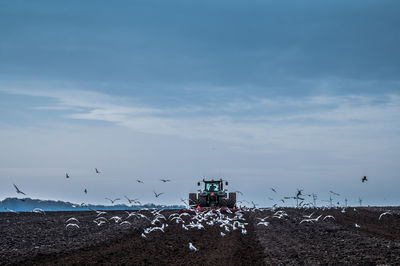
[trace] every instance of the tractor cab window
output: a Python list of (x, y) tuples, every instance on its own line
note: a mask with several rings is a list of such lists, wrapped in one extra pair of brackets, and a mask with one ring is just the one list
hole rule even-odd
[(206, 183), (206, 190), (209, 191), (219, 191), (219, 184), (217, 183)]

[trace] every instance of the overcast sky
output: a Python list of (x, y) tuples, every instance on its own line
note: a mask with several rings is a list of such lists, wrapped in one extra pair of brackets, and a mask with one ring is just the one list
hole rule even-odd
[[(203, 178), (224, 178), (230, 181), (229, 189), (242, 191), (245, 195), (240, 198), (267, 206), (283, 197), (295, 194), (297, 188), (318, 194), (320, 200), (328, 200), (330, 189), (342, 195), (334, 200), (348, 199), (350, 204), (356, 204), (360, 196), (365, 204), (400, 204), (400, 170), (400, 1), (395, 1), (196, 1), (10, 1), (0, 1), (0, 199), (17, 195), (11, 184), (16, 184), (32, 198), (69, 200), (73, 202), (106, 203), (105, 197), (130, 197), (161, 204), (178, 203), (190, 193), (197, 190), (196, 182)], [(166, 193), (156, 200), (153, 191)], [(160, 178), (172, 179), (170, 183), (161, 183)], [(369, 179), (367, 183), (360, 183), (365, 174)], [(93, 171), (96, 166), (102, 172), (99, 176)], [(276, 188), (277, 194), (271, 192), (270, 187)], [(145, 184), (136, 183), (139, 177)], [(71, 179), (64, 178), (67, 171)]]

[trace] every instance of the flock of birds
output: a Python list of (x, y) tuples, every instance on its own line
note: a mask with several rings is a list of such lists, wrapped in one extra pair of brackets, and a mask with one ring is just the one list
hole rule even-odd
[[(128, 198), (125, 194), (124, 198), (130, 203), (128, 204), (140, 205), (141, 203), (138, 198), (132, 199)], [(16, 184), (13, 184), (17, 194), (19, 194), (27, 196), (26, 192), (25, 194), (21, 189), (20, 190)], [(109, 201), (110, 201), (111, 204), (114, 204), (116, 202), (121, 200), (121, 198), (117, 198), (113, 199), (106, 197), (105, 199)], [(157, 192), (153, 190), (153, 191), (155, 198), (157, 198), (164, 194), (166, 193), (162, 192), (157, 193)], [(171, 179), (161, 178), (160, 181), (164, 183), (171, 182)], [(70, 179), (71, 177), (69, 173), (68, 172), (64, 174), (66, 179)], [(98, 168), (94, 168), (96, 174), (101, 174), (101, 171), (98, 170)], [(136, 181), (139, 183), (144, 184), (144, 181), (137, 179)], [(88, 194), (88, 192), (87, 188), (84, 188), (83, 192), (86, 194)], [(7, 208), (4, 209), (8, 210)], [(82, 206), (84, 205), (83, 203)]]
[[(94, 224), (99, 227), (109, 224), (117, 224), (120, 226), (130, 226), (140, 219), (146, 221), (149, 226), (143, 229), (141, 237), (145, 239), (153, 232), (158, 231), (164, 233), (168, 226), (172, 223), (180, 225), (183, 230), (204, 230), (206, 226), (215, 226), (220, 228), (220, 236), (223, 237), (229, 232), (238, 230), (244, 235), (248, 233), (246, 227), (248, 223), (244, 217), (245, 211), (254, 211), (262, 209), (257, 208), (257, 204), (251, 201), (252, 208), (243, 207), (239, 211), (233, 212), (228, 208), (217, 209), (210, 211), (200, 211), (195, 208), (191, 208), (191, 213), (184, 212), (180, 213), (174, 213), (168, 216), (163, 215), (163, 210), (159, 210), (155, 209), (151, 210), (144, 208), (133, 212), (126, 211), (126, 216), (114, 216), (107, 218), (107, 212), (88, 208), (95, 213)], [(294, 196), (284, 196), (280, 201), (284, 202), (289, 199), (295, 199), (297, 203), (297, 207), (308, 208), (315, 208), (316, 194), (305, 194), (303, 189), (298, 189)], [(273, 212), (270, 216), (266, 216), (262, 218), (257, 217), (258, 222), (255, 226), (262, 226), (269, 227), (271, 219), (286, 219), (290, 216), (283, 210), (277, 210), (278, 206), (275, 203), (269, 210)], [(310, 214), (304, 215), (298, 224), (308, 223), (314, 224), (320, 221), (330, 220), (334, 221), (335, 217), (331, 215), (317, 215), (313, 212)], [(65, 221), (65, 230), (78, 230), (80, 227), (78, 218), (71, 217)], [(133, 199), (123, 196), (130, 204), (141, 204), (138, 198)], [(378, 221), (387, 215), (392, 215), (392, 212), (387, 211), (379, 214)], [(195, 252), (199, 250), (191, 241), (188, 245), (190, 250)], [(13, 184), (17, 194), (27, 195), (15, 184)], [(32, 209), (32, 212), (45, 215), (45, 211), (39, 208)], [(340, 194), (330, 190), (330, 202), (332, 208), (332, 196), (340, 196)], [(122, 199), (120, 198), (106, 198), (112, 204)], [(153, 191), (155, 199), (164, 194), (163, 192), (158, 193)], [(368, 181), (367, 177), (363, 176), (361, 180), (363, 184)], [(306, 202), (305, 197), (312, 197), (314, 203), (310, 201)], [(164, 183), (172, 181), (169, 179), (159, 179)], [(277, 194), (276, 188), (269, 188), (272, 192)], [(359, 224), (355, 223), (354, 228), (362, 228)], [(95, 174), (102, 173), (95, 167)], [(66, 173), (65, 178), (70, 179), (70, 174)], [(144, 183), (144, 181), (137, 179), (137, 183)], [(343, 206), (342, 213), (346, 212), (346, 208)], [(84, 194), (89, 193), (85, 187)], [(12, 213), (16, 211), (5, 208)], [(244, 195), (239, 190), (235, 192)], [(237, 202), (247, 202), (245, 200)], [(270, 196), (268, 199), (273, 200)]]
[[(148, 226), (142, 230), (141, 236), (143, 239), (147, 239), (149, 235), (156, 231), (164, 233), (171, 224), (174, 224), (187, 231), (192, 230), (205, 230), (207, 226), (213, 226), (220, 229), (220, 236), (223, 237), (229, 232), (238, 231), (243, 235), (247, 235), (247, 227), (248, 223), (244, 216), (245, 209), (234, 212), (227, 208), (216, 209), (212, 211), (200, 211), (194, 208), (190, 210), (192, 212), (173, 213), (167, 216), (162, 213), (164, 210), (153, 209), (153, 210), (143, 208), (137, 211), (125, 211), (126, 215), (122, 216), (115, 215), (107, 219), (107, 211), (91, 210), (96, 213), (92, 223), (99, 227), (109, 224), (116, 224), (120, 226), (131, 226), (137, 224), (137, 221), (143, 220)], [(66, 220), (65, 228), (68, 230), (80, 230), (79, 220), (75, 217), (71, 217)], [(188, 244), (190, 250), (195, 251), (199, 250), (191, 241)]]

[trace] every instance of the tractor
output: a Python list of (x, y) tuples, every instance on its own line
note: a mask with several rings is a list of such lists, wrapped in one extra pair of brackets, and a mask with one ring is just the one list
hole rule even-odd
[[(196, 207), (198, 206), (203, 207), (208, 207), (212, 208), (219, 207), (223, 207), (234, 208), (236, 204), (236, 193), (234, 192), (227, 193), (225, 188), (223, 188), (224, 182), (222, 179), (218, 180), (201, 180), (204, 184), (204, 190), (198, 190), (198, 193), (189, 193), (189, 205)], [(225, 181), (225, 185), (227, 186), (229, 182)], [(200, 186), (201, 182), (198, 182), (197, 185)]]

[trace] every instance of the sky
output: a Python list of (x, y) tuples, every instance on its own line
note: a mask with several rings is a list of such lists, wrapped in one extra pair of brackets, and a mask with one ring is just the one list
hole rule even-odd
[[(229, 181), (228, 190), (244, 192), (238, 199), (269, 207), (284, 196), (293, 196), (298, 189), (317, 194), (319, 204), (326, 204), (331, 191), (339, 193), (333, 200), (357, 205), (360, 197), (365, 205), (400, 205), (400, 169), (400, 45), (400, 1), (349, 1), (163, 1), (6, 1), (0, 1), (0, 199), (16, 196), (13, 183), (32, 198), (64, 200), (79, 203), (107, 203), (106, 197), (121, 197), (139, 198), (143, 203), (176, 204), (198, 189), (196, 182), (205, 178), (222, 178)], [(166, 193), (156, 199), (153, 191)], [(161, 183), (160, 178), (172, 179), (170, 183)], [(360, 182), (363, 175), (369, 177), (366, 183)], [(292, 206), (294, 202), (288, 201), (284, 205)], [(94, 168), (102, 172), (96, 175)]]

